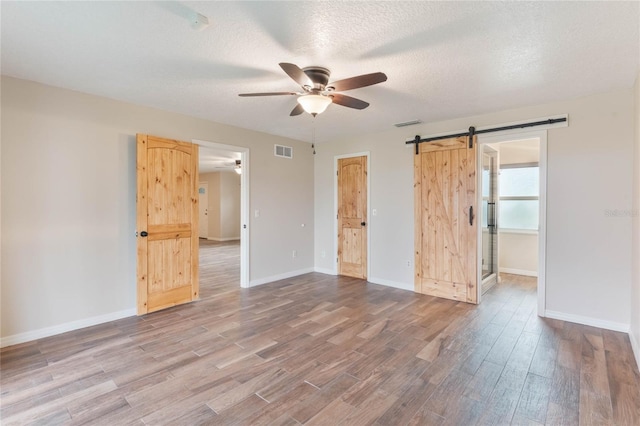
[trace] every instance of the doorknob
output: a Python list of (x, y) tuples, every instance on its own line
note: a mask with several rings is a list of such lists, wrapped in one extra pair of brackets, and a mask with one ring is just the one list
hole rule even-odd
[(361, 226), (366, 226), (366, 222), (362, 221), (364, 222), (361, 222)]
[(148, 235), (149, 234), (145, 231), (142, 231), (140, 234), (141, 237), (147, 237)]

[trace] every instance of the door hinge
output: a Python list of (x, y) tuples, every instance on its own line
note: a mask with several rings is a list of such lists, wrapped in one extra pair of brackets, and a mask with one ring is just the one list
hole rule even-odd
[(336, 263), (340, 262), (339, 261), (339, 258), (336, 258)]

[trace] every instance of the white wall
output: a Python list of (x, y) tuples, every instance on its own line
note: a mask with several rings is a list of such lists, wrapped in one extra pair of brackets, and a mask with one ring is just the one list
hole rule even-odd
[(634, 163), (633, 190), (633, 201), (632, 220), (633, 224), (632, 261), (632, 283), (631, 306), (631, 318), (630, 337), (633, 346), (637, 364), (640, 366), (640, 72), (635, 83), (635, 140)]
[[(606, 210), (631, 209), (632, 158), (634, 133), (633, 92), (628, 89), (565, 101), (428, 124), (345, 138), (320, 145), (315, 160), (315, 266), (320, 270), (334, 270), (335, 259), (332, 255), (335, 245), (333, 183), (333, 159), (335, 155), (365, 151), (371, 151), (371, 208), (377, 209), (378, 216), (370, 216), (371, 248), (371, 277), (384, 279), (408, 288), (413, 288), (413, 268), (406, 267), (406, 261), (413, 258), (413, 149), (403, 143), (418, 134), (423, 135), (463, 131), (471, 125), (485, 126), (569, 113), (570, 127), (551, 129), (548, 133), (548, 186), (546, 307), (550, 314), (559, 313), (572, 319), (612, 328), (628, 328), (630, 315), (629, 302), (631, 287), (631, 217), (607, 217)], [(322, 250), (329, 254), (324, 259), (321, 255)]]
[[(136, 288), (135, 189), (135, 133), (145, 133), (189, 141), (196, 139), (250, 148), (250, 208), (260, 208), (263, 214), (249, 223), (251, 281), (268, 279), (313, 267), (313, 157), (307, 143), (283, 138), (158, 110), (7, 77), (2, 77), (1, 229), (2, 295), (1, 330), (3, 344), (104, 320), (134, 312)], [(296, 154), (291, 161), (273, 157), (273, 143), (293, 146)], [(295, 260), (290, 257), (294, 248), (298, 254)]]

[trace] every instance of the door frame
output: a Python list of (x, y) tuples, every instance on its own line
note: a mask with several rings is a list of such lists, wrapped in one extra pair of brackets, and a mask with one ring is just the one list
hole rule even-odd
[(367, 214), (367, 222), (366, 226), (367, 238), (366, 256), (367, 266), (367, 282), (371, 276), (371, 264), (370, 260), (371, 244), (370, 208), (371, 200), (371, 187), (370, 180), (371, 172), (370, 151), (365, 151), (363, 152), (345, 154), (334, 156), (334, 168), (333, 172), (334, 186), (334, 230), (333, 234), (334, 244), (333, 258), (336, 258), (336, 262), (333, 265), (333, 271), (334, 275), (338, 275), (338, 248), (339, 250), (338, 232), (338, 160), (346, 158), (362, 157), (366, 157), (367, 165), (367, 174), (366, 178), (367, 192), (367, 204), (366, 208)]
[(241, 215), (240, 260), (240, 288), (250, 288), (250, 234), (249, 220), (250, 204), (250, 149), (245, 147), (237, 146), (202, 140), (192, 139), (192, 143), (205, 148), (209, 148), (226, 151), (237, 152), (241, 154), (242, 173), (241, 174)]
[[(537, 315), (541, 317), (545, 317), (546, 302), (546, 237), (547, 229), (546, 225), (547, 203), (547, 129), (531, 131), (523, 131), (519, 130), (490, 135), (488, 134), (479, 134), (477, 140), (478, 145), (505, 142), (513, 142), (528, 139), (539, 139), (539, 219), (538, 242), (538, 261), (537, 294)], [(477, 153), (478, 168), (482, 160), (481, 155), (482, 150), (478, 148)], [(482, 269), (479, 261), (478, 264), (478, 278), (481, 283)], [(481, 302), (482, 293), (478, 285), (478, 303)], [(482, 253), (480, 244), (478, 244), (478, 259), (481, 259)], [(481, 230), (478, 226), (478, 241), (481, 241)], [(477, 177), (479, 184), (481, 183), (481, 173)]]

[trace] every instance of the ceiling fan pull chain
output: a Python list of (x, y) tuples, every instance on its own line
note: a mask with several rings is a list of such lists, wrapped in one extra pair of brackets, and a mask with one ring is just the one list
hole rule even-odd
[(315, 127), (316, 122), (316, 118), (314, 115), (312, 123), (312, 145), (313, 155), (317, 154), (316, 153), (315, 146), (315, 141), (316, 125)]

